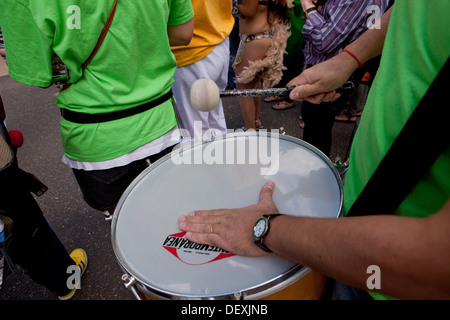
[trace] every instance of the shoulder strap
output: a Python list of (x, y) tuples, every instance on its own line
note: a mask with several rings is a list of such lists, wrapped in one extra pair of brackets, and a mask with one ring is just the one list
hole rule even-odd
[(382, 161), (346, 215), (350, 216), (376, 214), (392, 214), (404, 199), (427, 172), (437, 159), (450, 145), (450, 136), (448, 128), (448, 122), (450, 118), (450, 109), (446, 103), (447, 99), (448, 81), (450, 74), (449, 59), (443, 67), (398, 136)]
[[(109, 16), (100, 36), (95, 47), (94, 48), (92, 52), (88, 58), (83, 64), (82, 66), (82, 70), (84, 70), (91, 61), (97, 52), (104, 40), (112, 22), (116, 10), (117, 2), (119, 0), (115, 0), (113, 5)], [(66, 83), (63, 88), (62, 90), (66, 90), (68, 88), (73, 84), (70, 83)]]
[(84, 63), (82, 66), (82, 69), (85, 69), (86, 67), (90, 62), (93, 58), (97, 52), (106, 36), (112, 22), (115, 12), (118, 0), (115, 0), (109, 16), (96, 45), (93, 51), (89, 57)]

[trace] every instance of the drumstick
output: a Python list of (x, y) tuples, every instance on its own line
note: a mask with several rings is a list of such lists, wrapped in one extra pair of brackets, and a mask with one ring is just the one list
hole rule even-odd
[(218, 87), (215, 82), (210, 79), (202, 78), (195, 81), (191, 87), (190, 94), (191, 103), (195, 109), (206, 112), (210, 111), (218, 105), (220, 97), (249, 97), (268, 96), (272, 95), (281, 96), (288, 95), (295, 87), (276, 88), (258, 89), (228, 90), (219, 91)]
[[(219, 91), (219, 89), (215, 82), (210, 79), (202, 78), (195, 81), (191, 88), (190, 93), (191, 103), (195, 109), (205, 112), (213, 110), (218, 104), (221, 97), (243, 97), (274, 96), (285, 96), (290, 94), (290, 93), (295, 87), (272, 88), (260, 89), (253, 89), (231, 90)], [(351, 96), (354, 91), (354, 86), (351, 81), (347, 81), (341, 88), (335, 90), (341, 94), (345, 93)]]
[[(269, 96), (284, 96), (289, 95), (291, 91), (296, 87), (294, 85), (289, 87), (276, 88), (256, 89), (250, 89), (230, 90), (220, 91), (220, 97), (239, 97), (244, 96), (248, 97)], [(346, 82), (341, 88), (336, 89), (336, 92), (342, 93), (348, 90), (349, 91), (353, 89), (353, 83)]]
[(221, 91), (220, 93), (220, 97), (239, 97), (244, 96), (248, 97), (269, 96), (284, 96), (289, 94), (295, 87), (291, 86), (293, 87), (274, 88), (258, 89), (247, 89), (233, 90), (229, 90)]

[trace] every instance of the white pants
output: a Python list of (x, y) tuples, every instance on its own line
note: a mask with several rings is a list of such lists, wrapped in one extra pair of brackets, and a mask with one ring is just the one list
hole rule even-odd
[(214, 109), (208, 112), (202, 112), (197, 110), (191, 105), (190, 98), (190, 90), (192, 85), (197, 79), (204, 78), (208, 78), (216, 82), (220, 90), (225, 90), (228, 78), (229, 58), (230, 53), (229, 48), (229, 40), (228, 38), (217, 46), (204, 58), (190, 65), (177, 68), (174, 76), (175, 82), (173, 86), (173, 90), (174, 96), (177, 102), (177, 108), (184, 126), (188, 131), (192, 139), (199, 140), (209, 140), (213, 130), (216, 136), (226, 134), (227, 130), (222, 101), (220, 100), (219, 105)]

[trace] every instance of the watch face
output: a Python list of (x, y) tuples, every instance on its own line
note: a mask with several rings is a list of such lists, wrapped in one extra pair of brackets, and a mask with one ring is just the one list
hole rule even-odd
[(255, 238), (258, 238), (265, 234), (267, 224), (266, 219), (262, 218), (260, 218), (256, 223), (254, 227), (253, 233)]

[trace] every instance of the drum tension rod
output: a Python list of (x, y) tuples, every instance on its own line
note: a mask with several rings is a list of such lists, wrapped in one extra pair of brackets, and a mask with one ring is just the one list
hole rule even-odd
[(136, 298), (138, 300), (142, 300), (141, 296), (139, 295), (134, 286), (134, 284), (136, 280), (134, 277), (131, 277), (127, 274), (123, 274), (121, 278), (125, 282), (124, 284), (125, 288), (130, 290)]

